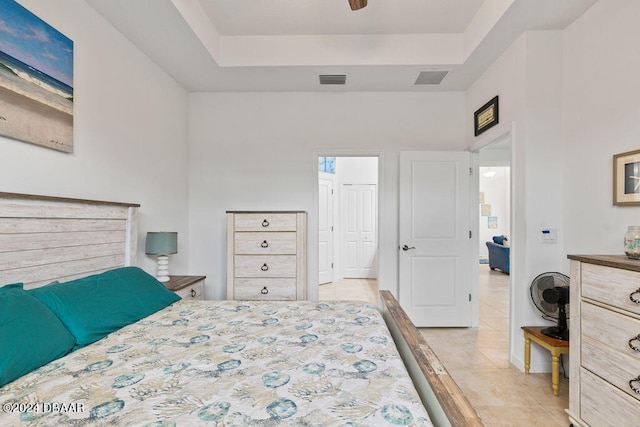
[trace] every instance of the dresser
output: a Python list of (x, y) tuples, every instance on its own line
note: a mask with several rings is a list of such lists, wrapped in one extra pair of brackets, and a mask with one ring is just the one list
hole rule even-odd
[(163, 283), (164, 286), (178, 295), (183, 299), (188, 300), (200, 300), (204, 299), (204, 281), (207, 276), (183, 276), (171, 275), (169, 281)]
[(640, 422), (640, 261), (629, 260), (626, 256), (588, 255), (568, 255), (571, 262), (570, 295), (570, 400), (568, 413), (573, 424), (579, 426), (637, 426)]
[(227, 298), (239, 300), (306, 300), (306, 227), (307, 217), (306, 212), (298, 211), (227, 211)]

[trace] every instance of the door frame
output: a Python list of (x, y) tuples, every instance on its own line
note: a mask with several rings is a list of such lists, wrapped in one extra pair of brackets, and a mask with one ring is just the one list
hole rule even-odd
[[(318, 246), (319, 239), (318, 235), (319, 231), (318, 217), (319, 203), (319, 184), (318, 161), (319, 157), (378, 157), (378, 192), (377, 215), (378, 224), (384, 224), (384, 220), (388, 218), (384, 213), (382, 208), (385, 197), (385, 182), (384, 171), (385, 159), (384, 152), (375, 150), (327, 150), (324, 149), (313, 152), (312, 166), (314, 187), (313, 200), (313, 214), (308, 216), (308, 227), (309, 231), (307, 244)], [(318, 301), (319, 291), (319, 279), (318, 275), (319, 269), (317, 256), (313, 257), (308, 257), (307, 298), (313, 301)], [(378, 290), (391, 289), (380, 284), (388, 282), (395, 283), (395, 279), (391, 277), (387, 278), (388, 270), (393, 270), (386, 268), (382, 260), (380, 252), (375, 261), (377, 274)], [(377, 245), (380, 250), (385, 247), (387, 237), (384, 232), (384, 227), (377, 226)], [(317, 251), (309, 252), (318, 254)]]
[[(475, 182), (472, 184), (476, 190), (476, 196), (479, 192), (479, 167), (478, 154), (480, 150), (493, 144), (510, 140), (510, 181), (509, 185), (511, 194), (510, 199), (510, 229), (509, 233), (511, 238), (510, 247), (509, 302), (509, 361), (517, 366), (521, 365), (514, 358), (515, 351), (514, 347), (516, 334), (521, 335), (521, 329), (514, 324), (515, 314), (515, 283), (520, 282), (521, 271), (525, 270), (524, 252), (519, 249), (524, 248), (526, 239), (526, 231), (524, 221), (524, 198), (516, 198), (520, 172), (517, 165), (518, 148), (516, 134), (516, 122), (501, 124), (495, 127), (491, 135), (474, 142), (469, 148), (473, 155), (473, 174)], [(474, 256), (479, 259), (479, 220), (473, 222), (475, 239), (474, 244), (475, 249), (478, 253)], [(475, 289), (479, 289), (479, 263), (476, 264), (477, 273), (473, 277)], [(520, 188), (520, 194), (524, 194), (524, 188)], [(479, 311), (476, 316), (479, 318)]]

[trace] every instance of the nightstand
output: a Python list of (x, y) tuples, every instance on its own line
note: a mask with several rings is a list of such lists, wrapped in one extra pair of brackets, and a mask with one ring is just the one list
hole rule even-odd
[(207, 276), (183, 276), (171, 275), (169, 281), (163, 283), (166, 288), (172, 291), (181, 297), (186, 300), (200, 300), (204, 299), (204, 281)]

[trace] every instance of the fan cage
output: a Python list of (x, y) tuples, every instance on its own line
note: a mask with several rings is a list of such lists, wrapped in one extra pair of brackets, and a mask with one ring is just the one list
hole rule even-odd
[[(558, 287), (570, 288), (570, 281), (569, 277), (562, 273), (556, 272), (547, 272), (539, 275), (533, 280), (530, 288), (530, 292), (532, 300), (537, 309), (542, 313), (542, 318), (549, 321), (557, 321), (559, 316), (558, 303), (550, 303), (544, 300), (542, 295), (545, 289), (548, 289)], [(567, 321), (569, 318), (569, 302), (565, 304), (566, 315)]]

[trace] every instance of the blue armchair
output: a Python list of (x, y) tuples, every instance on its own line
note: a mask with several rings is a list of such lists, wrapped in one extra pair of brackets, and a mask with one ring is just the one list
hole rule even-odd
[(488, 250), (489, 264), (490, 269), (493, 270), (498, 269), (504, 273), (509, 274), (510, 272), (510, 247), (503, 244), (508, 239), (503, 236), (493, 236), (493, 242), (486, 242)]

